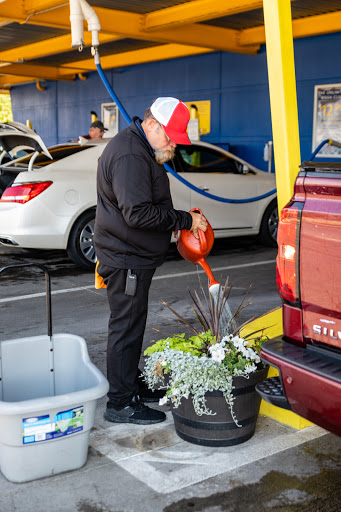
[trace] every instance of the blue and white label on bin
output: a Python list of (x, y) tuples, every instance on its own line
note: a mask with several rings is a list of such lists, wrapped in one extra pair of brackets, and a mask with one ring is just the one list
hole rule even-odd
[(51, 420), (49, 415), (24, 418), (22, 423), (23, 433), (23, 444), (26, 444), (45, 441), (60, 438), (83, 430), (84, 416), (84, 406), (79, 406), (79, 407), (66, 411), (60, 412)]

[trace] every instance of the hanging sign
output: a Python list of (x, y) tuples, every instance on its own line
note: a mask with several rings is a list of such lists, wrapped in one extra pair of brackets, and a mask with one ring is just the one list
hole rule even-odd
[[(326, 139), (331, 139), (341, 143), (341, 84), (330, 84), (326, 85), (315, 85), (314, 104), (313, 137), (312, 144), (312, 151), (314, 151), (321, 142)], [(341, 149), (325, 144), (318, 153), (317, 157), (341, 158)]]

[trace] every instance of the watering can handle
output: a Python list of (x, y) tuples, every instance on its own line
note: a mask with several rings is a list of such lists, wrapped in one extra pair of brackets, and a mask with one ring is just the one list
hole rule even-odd
[[(207, 241), (206, 237), (205, 232), (199, 229), (198, 228), (198, 232), (200, 245), (201, 250), (205, 253), (206, 252), (208, 247), (207, 245)], [(192, 212), (198, 213), (202, 215), (203, 215), (202, 210), (198, 208), (194, 208), (189, 211)]]
[(206, 253), (208, 247), (207, 245), (207, 241), (206, 237), (205, 232), (201, 231), (203, 230), (198, 229), (198, 233), (199, 237), (200, 247), (203, 253)]

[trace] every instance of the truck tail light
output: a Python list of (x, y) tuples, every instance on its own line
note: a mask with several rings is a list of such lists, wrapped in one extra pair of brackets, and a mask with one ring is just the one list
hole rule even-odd
[(276, 261), (277, 281), (277, 286), (280, 296), (285, 300), (295, 303), (300, 300), (299, 291), (299, 246), (300, 224), (302, 213), (303, 203), (296, 202), (288, 205), (282, 209), (280, 219), (277, 238), (278, 246), (278, 253)]
[(44, 182), (34, 182), (22, 184), (16, 184), (9, 187), (4, 191), (0, 199), (0, 202), (14, 202), (23, 204), (29, 201), (41, 193), (49, 187), (53, 182), (51, 181), (46, 181)]

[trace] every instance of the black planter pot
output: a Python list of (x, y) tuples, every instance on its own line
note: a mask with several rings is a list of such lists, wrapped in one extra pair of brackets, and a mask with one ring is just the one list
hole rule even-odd
[(206, 446), (219, 447), (236, 445), (244, 442), (250, 439), (254, 433), (259, 412), (261, 398), (255, 390), (256, 384), (264, 380), (267, 376), (268, 368), (252, 373), (248, 379), (243, 377), (233, 377), (233, 384), (234, 388), (233, 393), (235, 398), (234, 401), (233, 411), (240, 427), (235, 424), (228, 405), (221, 391), (206, 392), (206, 402), (207, 408), (216, 413), (215, 415), (206, 415), (198, 416), (195, 412), (191, 397), (181, 400), (181, 405), (177, 408), (172, 407), (172, 411), (176, 432), (182, 439), (194, 444)]

